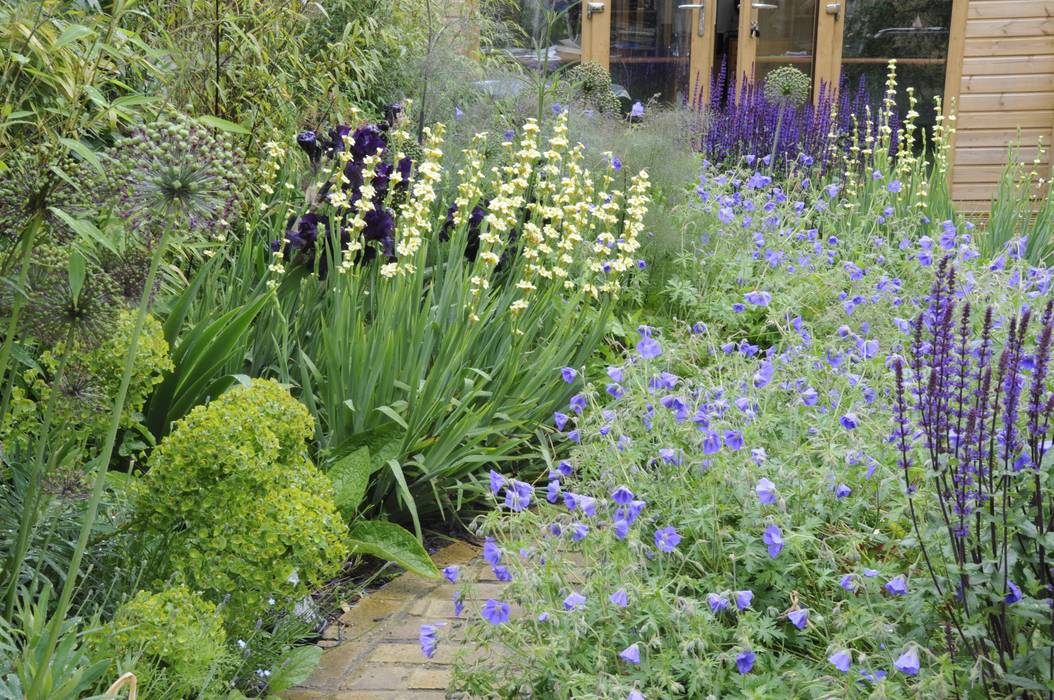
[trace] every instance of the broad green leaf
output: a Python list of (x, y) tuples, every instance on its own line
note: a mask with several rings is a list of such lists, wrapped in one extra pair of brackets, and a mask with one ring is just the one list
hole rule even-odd
[(335, 495), (335, 503), (346, 520), (351, 520), (364, 496), (372, 469), (369, 448), (364, 446), (360, 448), (338, 461), (328, 470), (328, 474), (333, 484)]
[(370, 554), (395, 563), (412, 572), (430, 578), (438, 578), (439, 572), (419, 541), (408, 531), (395, 523), (375, 520), (359, 522), (351, 528), (349, 544), (353, 553)]
[(308, 679), (313, 671), (318, 667), (322, 653), (322, 649), (314, 645), (305, 645), (293, 648), (278, 661), (272, 669), (268, 681), (268, 690), (272, 693), (280, 693)]
[(249, 129), (241, 125), (215, 116), (206, 115), (198, 118), (201, 123), (224, 131), (241, 135), (247, 135), (251, 133)]

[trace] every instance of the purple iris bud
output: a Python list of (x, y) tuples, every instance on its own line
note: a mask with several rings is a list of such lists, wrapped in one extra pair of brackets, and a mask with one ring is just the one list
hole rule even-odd
[(848, 430), (855, 430), (858, 426), (858, 417), (853, 413), (851, 412), (844, 415), (840, 418), (840, 422), (843, 427)]
[(800, 609), (798, 610), (794, 610), (788, 613), (788, 618), (797, 629), (802, 630), (808, 625), (809, 609)]
[(635, 495), (626, 486), (618, 486), (612, 493), (611, 497), (614, 502), (620, 505), (626, 505), (633, 501)]
[(756, 660), (756, 654), (750, 650), (744, 651), (737, 655), (736, 660), (737, 671), (743, 675), (750, 673)]
[(1005, 597), (1005, 602), (1008, 604), (1013, 604), (1020, 601), (1023, 598), (1021, 589), (1011, 581), (1007, 581), (1007, 585), (1009, 589), (1009, 593)]
[(920, 669), (920, 665), (916, 648), (912, 646), (898, 657), (894, 663), (894, 667), (899, 671), (909, 676), (913, 676), (917, 675)]
[(459, 575), (459, 567), (456, 565), (451, 565), (442, 569), (442, 575), (449, 583), (457, 583)]
[(711, 610), (714, 614), (727, 609), (729, 605), (729, 600), (725, 597), (715, 593), (711, 593), (706, 597)]
[(828, 660), (836, 669), (844, 673), (848, 672), (851, 665), (851, 653), (846, 650), (842, 650), (836, 652), (829, 657)]
[(783, 549), (784, 543), (780, 528), (772, 523), (765, 530), (763, 536), (763, 542), (767, 547), (770, 558), (775, 559)]
[(573, 384), (577, 376), (577, 371), (573, 368), (569, 367), (565, 367), (561, 369), (561, 374), (564, 381), (569, 384)]
[(437, 645), (437, 639), (438, 627), (442, 626), (446, 623), (437, 623), (435, 624), (421, 624), (419, 634), (419, 640), (422, 653), (426, 658), (430, 659), (434, 656)]
[(586, 597), (573, 590), (563, 601), (563, 606), (565, 610), (575, 610), (584, 607), (586, 601)]
[(846, 497), (850, 495), (851, 491), (850, 487), (843, 483), (841, 483), (836, 486), (835, 490), (835, 494), (837, 498), (841, 499)]
[(750, 607), (754, 595), (751, 590), (743, 590), (741, 591), (734, 591), (734, 596), (736, 604), (738, 610), (743, 611)]
[(607, 375), (613, 382), (620, 383), (624, 380), (624, 373), (622, 368), (615, 366), (609, 366), (607, 369)]
[(637, 642), (629, 646), (619, 653), (619, 658), (629, 663), (638, 664), (640, 663), (640, 652)]
[(681, 538), (674, 527), (671, 526), (660, 529), (655, 532), (654, 538), (656, 546), (662, 551), (668, 553), (672, 552), (680, 542)]
[(624, 589), (620, 589), (609, 596), (609, 600), (612, 604), (625, 609), (628, 605), (628, 595)]
[(763, 477), (757, 483), (755, 489), (760, 503), (767, 505), (775, 504), (777, 499), (776, 488), (775, 484), (767, 478)]
[(486, 621), (492, 625), (497, 625), (508, 621), (510, 609), (508, 604), (503, 602), (492, 599), (488, 599), (484, 604), (481, 611), (481, 615)]
[(763, 291), (752, 291), (745, 294), (744, 298), (747, 303), (757, 306), (767, 307), (771, 301), (772, 296), (769, 292)]
[(904, 575), (898, 575), (886, 583), (884, 587), (885, 590), (892, 595), (896, 596), (905, 595), (907, 592), (907, 584)]

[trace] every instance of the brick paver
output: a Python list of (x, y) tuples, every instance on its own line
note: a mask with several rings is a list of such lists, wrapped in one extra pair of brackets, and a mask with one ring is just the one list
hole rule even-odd
[[(454, 617), (452, 596), (457, 587), (443, 580), (429, 580), (407, 572), (362, 599), (323, 632), (320, 646), (326, 647), (319, 666), (311, 677), (301, 685), (282, 694), (284, 700), (440, 700), (447, 697), (446, 689), (451, 675), (451, 664), (460, 643), (459, 633), (479, 591), (468, 600), (461, 619)], [(490, 570), (478, 560), (479, 548), (465, 543), (455, 543), (437, 552), (432, 558), (439, 568), (453, 564), (461, 565), (461, 582), (488, 581), (474, 586), (486, 593), (483, 597), (498, 597), (502, 584), (494, 582)], [(427, 660), (421, 652), (418, 637), (421, 624), (445, 622), (435, 656)]]

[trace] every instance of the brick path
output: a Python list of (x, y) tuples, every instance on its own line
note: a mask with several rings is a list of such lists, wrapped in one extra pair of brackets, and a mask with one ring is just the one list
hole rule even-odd
[[(479, 548), (463, 543), (455, 543), (437, 552), (432, 558), (439, 568), (453, 564), (462, 565), (460, 582), (473, 582), (472, 591), (465, 600), (465, 608), (460, 619), (453, 616), (452, 596), (457, 587), (441, 579), (434, 581), (406, 572), (381, 588), (366, 595), (348, 612), (324, 631), (321, 646), (327, 646), (318, 669), (304, 684), (282, 694), (285, 700), (444, 700), (451, 673), (451, 663), (459, 645), (458, 638), (466, 617), (474, 613), (483, 599), (500, 596), (501, 584), (495, 581), (489, 568), (478, 559)], [(440, 630), (437, 652), (431, 660), (424, 658), (419, 646), (420, 624), (447, 622)]]

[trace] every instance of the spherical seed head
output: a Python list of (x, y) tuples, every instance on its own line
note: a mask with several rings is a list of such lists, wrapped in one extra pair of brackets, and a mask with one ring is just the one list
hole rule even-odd
[(239, 189), (244, 179), (242, 160), (227, 135), (210, 128), (183, 114), (163, 116), (157, 123), (137, 127), (128, 137), (117, 142), (107, 156), (110, 173), (108, 180), (110, 195), (115, 211), (136, 232), (147, 238), (155, 237), (162, 227), (193, 234), (211, 232), (223, 222), (231, 222), (236, 218)]
[(791, 66), (783, 66), (769, 73), (765, 79), (764, 94), (770, 101), (780, 103), (792, 107), (800, 107), (808, 100), (811, 92), (811, 81), (808, 75), (798, 69)]
[(109, 332), (120, 308), (120, 289), (111, 277), (91, 263), (87, 264), (83, 285), (75, 296), (69, 276), (70, 249), (53, 246), (44, 246), (35, 251), (30, 270), (28, 296), (23, 316), (26, 325), (25, 332), (49, 347), (70, 337), (88, 348), (99, 343)]

